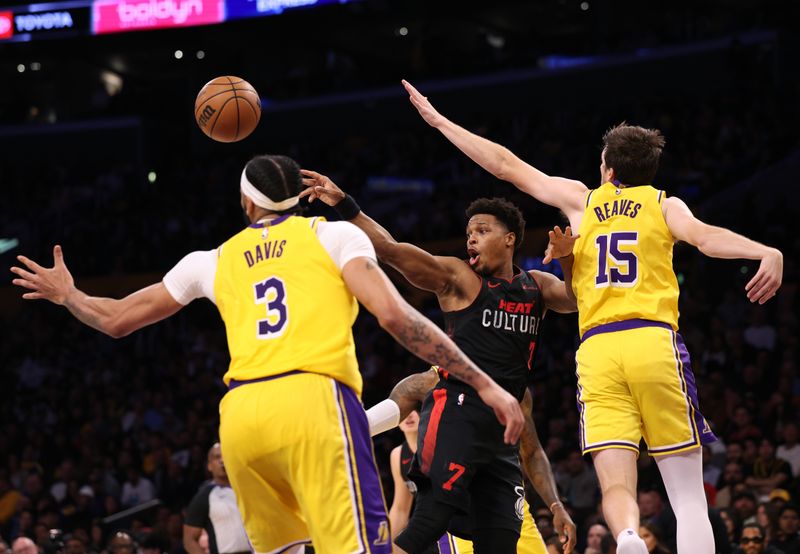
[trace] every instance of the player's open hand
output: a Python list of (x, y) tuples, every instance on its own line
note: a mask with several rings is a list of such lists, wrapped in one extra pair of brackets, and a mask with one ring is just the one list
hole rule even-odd
[(521, 410), (519, 402), (511, 395), (497, 384), (493, 382), (478, 392), (484, 402), (493, 409), (497, 417), (501, 424), (505, 425), (504, 440), (506, 444), (515, 444), (518, 440), (524, 426), (524, 417)]
[(335, 206), (345, 198), (345, 194), (330, 178), (326, 176), (311, 170), (301, 169), (302, 178), (302, 182), (307, 188), (302, 191), (299, 196), (300, 198), (307, 197), (309, 202), (319, 199), (329, 206)]
[(577, 541), (577, 533), (575, 524), (563, 505), (559, 501), (552, 510), (553, 518), (553, 527), (559, 537), (563, 550), (564, 554), (570, 554), (575, 548)]
[(758, 270), (756, 274), (748, 283), (745, 288), (749, 300), (754, 303), (763, 304), (776, 295), (777, 291), (781, 285), (782, 281), (783, 267), (783, 255), (778, 249), (771, 248), (768, 252), (762, 259)]
[(545, 252), (543, 263), (548, 264), (555, 258), (562, 258), (570, 255), (573, 251), (574, 243), (580, 236), (579, 234), (573, 235), (570, 225), (562, 232), (559, 226), (555, 226), (549, 233), (549, 243)]
[(39, 299), (45, 299), (60, 305), (64, 304), (68, 295), (75, 289), (73, 278), (65, 264), (61, 247), (57, 245), (53, 249), (54, 263), (53, 268), (46, 268), (24, 256), (17, 256), (18, 260), (28, 268), (26, 269), (14, 266), (10, 271), (18, 276), (11, 283), (30, 290), (23, 295), (23, 298), (28, 300)]
[(407, 80), (402, 80), (402, 83), (406, 90), (409, 94), (409, 98), (411, 102), (426, 122), (433, 127), (437, 127), (445, 120), (432, 105), (428, 99), (424, 96), (412, 85)]

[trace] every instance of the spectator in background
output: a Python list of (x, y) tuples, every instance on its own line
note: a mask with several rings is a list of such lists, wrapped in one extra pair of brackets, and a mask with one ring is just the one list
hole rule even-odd
[(87, 554), (87, 550), (85, 542), (76, 536), (69, 536), (65, 541), (65, 547), (64, 554)]
[(20, 537), (13, 541), (12, 546), (12, 554), (39, 554), (39, 551), (35, 543), (30, 538), (26, 537)]
[(207, 457), (207, 468), (212, 477), (211, 482), (202, 487), (192, 500), (186, 511), (186, 521), (183, 526), (183, 545), (188, 554), (203, 554), (199, 540), (204, 530), (208, 535), (208, 548), (211, 554), (224, 554), (249, 553), (251, 549), (237, 505), (236, 497), (228, 478), (222, 457), (220, 444), (216, 443), (209, 449)]
[(155, 498), (155, 488), (152, 482), (145, 477), (142, 477), (138, 469), (131, 466), (128, 470), (128, 480), (124, 483), (122, 488), (121, 503), (123, 507), (132, 507), (149, 501)]
[(3, 470), (0, 470), (0, 529), (1, 531), (4, 527), (16, 513), (21, 497), (20, 493), (13, 488), (7, 477), (7, 473)]
[(720, 483), (721, 487), (717, 492), (715, 506), (719, 508), (726, 508), (730, 507), (734, 496), (744, 484), (744, 473), (741, 464), (737, 462), (728, 462), (725, 466)]
[(768, 544), (784, 552), (784, 554), (800, 554), (800, 512), (796, 506), (788, 504), (781, 508), (778, 514), (776, 532), (774, 537)]
[(556, 472), (556, 480), (559, 488), (569, 504), (575, 511), (575, 520), (582, 520), (594, 511), (597, 503), (598, 495), (598, 481), (593, 467), (589, 465), (579, 451), (571, 451), (568, 455), (566, 460), (561, 464)]
[(7, 543), (0, 537), (0, 554), (11, 554), (11, 552), (9, 548)]
[(615, 539), (611, 536), (611, 532), (602, 537), (601, 542), (600, 554), (616, 554), (617, 550), (617, 545)]
[(108, 554), (134, 554), (138, 552), (138, 546), (130, 534), (124, 531), (117, 531), (110, 540), (107, 548)]
[(767, 314), (766, 309), (762, 306), (752, 306), (751, 319), (752, 323), (744, 330), (744, 340), (750, 346), (758, 350), (766, 350), (771, 352), (774, 350), (777, 338), (776, 328), (767, 322)]
[(774, 504), (763, 502), (758, 505), (756, 516), (756, 521), (761, 527), (764, 532), (767, 543), (771, 542), (775, 534), (777, 519), (777, 510)]
[(709, 446), (703, 446), (703, 482), (715, 488), (717, 487), (722, 471), (717, 465), (713, 463), (713, 454)]
[(603, 538), (609, 534), (608, 528), (602, 523), (595, 523), (588, 528), (586, 540), (586, 548), (583, 554), (602, 554), (603, 550), (601, 545)]
[(783, 440), (776, 452), (776, 457), (789, 462), (794, 476), (800, 476), (800, 445), (798, 442), (799, 434), (798, 424), (794, 422), (788, 422), (783, 426), (782, 435)]
[(741, 533), (739, 541), (740, 547), (736, 554), (786, 554), (781, 551), (771, 547), (766, 546), (765, 534), (763, 529), (757, 523), (749, 523), (744, 526)]
[(750, 476), (746, 478), (745, 482), (747, 486), (753, 488), (763, 501), (767, 501), (772, 490), (780, 487), (790, 481), (792, 473), (790, 464), (784, 460), (775, 457), (775, 447), (771, 440), (767, 438), (763, 438), (760, 443), (758, 452), (758, 456), (753, 464)]
[(751, 492), (747, 490), (735, 494), (733, 501), (733, 512), (739, 522), (744, 525), (757, 523), (756, 522), (757, 505), (755, 495)]
[[(730, 422), (727, 430), (724, 434), (728, 441), (743, 442), (747, 439), (757, 439), (761, 437), (762, 433), (758, 426), (753, 423), (751, 411), (745, 405), (740, 405), (734, 409), (733, 415)], [(742, 455), (744, 460), (745, 451)]]
[(640, 513), (640, 517), (642, 521), (658, 521), (663, 511), (663, 499), (657, 490), (643, 490), (638, 493), (638, 502)]
[(738, 529), (738, 522), (735, 515), (731, 509), (726, 508), (719, 510), (719, 514), (725, 526), (726, 534), (729, 542), (732, 546), (736, 546), (738, 543), (739, 530)]
[(649, 554), (671, 554), (671, 551), (661, 543), (662, 537), (662, 533), (659, 526), (651, 522), (642, 521), (639, 530), (639, 535), (645, 543)]

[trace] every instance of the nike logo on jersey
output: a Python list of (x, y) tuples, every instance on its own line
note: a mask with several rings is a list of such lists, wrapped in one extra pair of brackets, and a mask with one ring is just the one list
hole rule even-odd
[(499, 283), (495, 283), (489, 282), (488, 284), (489, 288), (495, 288), (499, 287), (502, 283), (498, 282)]
[(410, 463), (412, 461), (413, 457), (412, 458), (402, 459), (401, 462), (404, 465)]
[(522, 286), (523, 290), (537, 290), (537, 287), (523, 284)]

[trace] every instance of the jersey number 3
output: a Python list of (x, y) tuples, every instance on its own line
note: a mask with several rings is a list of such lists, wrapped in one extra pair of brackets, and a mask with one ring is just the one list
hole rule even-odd
[[(638, 280), (638, 259), (635, 252), (622, 250), (621, 247), (638, 244), (638, 233), (633, 231), (614, 232), (597, 236), (595, 244), (598, 249), (598, 269), (595, 284), (596, 288), (615, 287), (629, 288), (634, 286)], [(609, 268), (608, 261), (610, 257), (615, 266)]]
[(262, 319), (257, 321), (257, 337), (260, 339), (269, 339), (276, 338), (282, 335), (288, 321), (288, 312), (286, 302), (286, 291), (284, 282), (275, 275), (263, 281), (259, 282), (254, 285), (256, 304), (266, 304), (267, 312), (267, 319)]

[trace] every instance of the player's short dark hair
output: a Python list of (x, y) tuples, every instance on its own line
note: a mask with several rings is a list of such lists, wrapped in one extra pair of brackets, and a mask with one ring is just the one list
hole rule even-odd
[(524, 237), (525, 221), (521, 210), (515, 205), (504, 198), (481, 198), (472, 202), (466, 209), (466, 216), (470, 218), (477, 214), (487, 214), (495, 216), (500, 222), (504, 224), (509, 231), (515, 233), (515, 242), (514, 246), (515, 250), (521, 245)]
[[(299, 164), (291, 158), (283, 155), (266, 155), (256, 156), (249, 161), (245, 168), (245, 174), (247, 178), (256, 188), (270, 199), (276, 202), (282, 201), (299, 194), (302, 189), (302, 180)], [(285, 210), (279, 213), (296, 213), (302, 210), (299, 205)]]
[(603, 137), (605, 167), (614, 169), (617, 180), (626, 185), (651, 185), (658, 170), (661, 154), (665, 145), (665, 139), (659, 130), (629, 125), (624, 122), (609, 129)]

